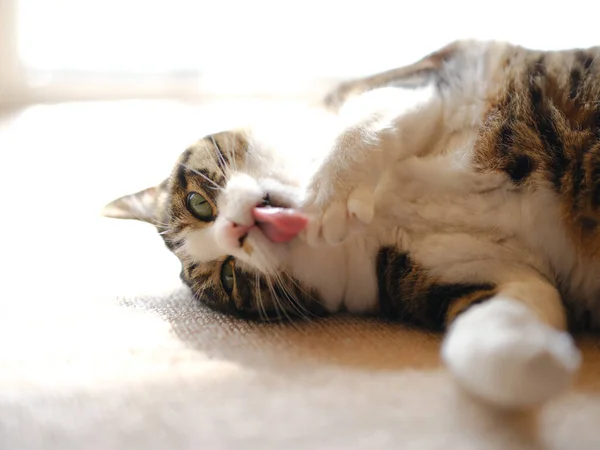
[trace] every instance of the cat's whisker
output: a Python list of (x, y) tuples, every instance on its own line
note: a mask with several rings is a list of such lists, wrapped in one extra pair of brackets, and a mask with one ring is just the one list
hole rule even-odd
[[(162, 222), (160, 220), (153, 218), (149, 220), (146, 219), (148, 222), (149, 223), (156, 227), (160, 226), (164, 227), (168, 227), (172, 224), (168, 223)], [(136, 214), (134, 215), (140, 220), (142, 220), (142, 218)]]
[[(277, 316), (277, 320), (280, 321), (282, 320), (281, 311), (290, 322), (291, 320), (279, 298), (273, 288), (270, 278), (271, 274), (266, 273), (263, 275), (271, 294), (273, 301), (273, 306), (275, 310)], [(262, 252), (258, 246), (255, 253), (256, 257), (265, 261), (269, 260), (264, 252)]]
[[(317, 316), (307, 308), (298, 297), (297, 295), (291, 292), (289, 286), (285, 285), (282, 278), (278, 277), (280, 281), (280, 286), (285, 292), (294, 307), (298, 312), (302, 318), (310, 322), (313, 317)], [(288, 273), (282, 270), (282, 274), (286, 276), (296, 288), (300, 290), (308, 298), (314, 300), (311, 295), (307, 294), (294, 280)]]
[(189, 289), (192, 294), (190, 297), (187, 297), (187, 302), (188, 306), (195, 306), (195, 305), (198, 300), (196, 294), (197, 289), (196, 285), (197, 286), (199, 282), (198, 280), (194, 280), (193, 282), (192, 280), (192, 285)]
[(232, 166), (234, 171), (237, 171), (237, 163), (235, 158), (235, 154), (234, 141), (232, 136), (228, 135), (227, 139), (228, 141), (227, 150), (229, 154), (230, 165)]
[[(255, 286), (257, 290), (258, 294), (254, 297), (257, 298), (260, 306), (262, 306), (265, 316), (269, 317), (264, 306), (261, 295), (262, 290), (260, 288), (260, 279), (261, 275), (264, 276), (265, 281), (273, 298), (273, 306), (278, 321), (281, 321), (281, 314), (279, 311), (279, 304), (277, 301), (277, 299), (269, 285), (269, 274), (262, 274), (256, 270), (256, 282)], [(259, 250), (261, 249), (257, 247), (255, 250), (254, 257), (260, 259), (264, 259), (265, 254)], [(267, 321), (270, 322), (270, 320)]]
[(255, 298), (257, 301), (258, 310), (260, 319), (269, 322), (270, 320), (265, 308), (260, 287), (260, 276), (258, 272), (255, 272)]
[(287, 277), (298, 290), (305, 295), (306, 295), (306, 297), (318, 302), (318, 299), (316, 299), (310, 294), (303, 289), (298, 283), (285, 269), (281, 269), (281, 273)]
[[(273, 277), (277, 283), (278, 286), (282, 291), (291, 307), (297, 312), (299, 316), (306, 320), (310, 321), (309, 312), (299, 299), (291, 292), (289, 288), (281, 277), (281, 275), (275, 271), (271, 272), (273, 273), (267, 275), (267, 277)], [(268, 256), (270, 255), (260, 252), (261, 257), (265, 259), (269, 266), (275, 266), (274, 261)], [(287, 276), (291, 279), (291, 277)], [(285, 273), (284, 271), (281, 272)]]
[(258, 275), (256, 272), (254, 275), (254, 298), (256, 302), (259, 315), (259, 316), (262, 321), (262, 313), (261, 304), (262, 302), (259, 293), (258, 285), (259, 285)]
[(270, 284), (268, 276), (264, 276), (268, 287), (271, 293), (271, 295), (273, 299), (273, 306), (275, 310), (277, 321), (280, 322), (282, 321), (282, 317), (280, 311), (280, 304), (271, 284)]
[(180, 163), (181, 166), (185, 168), (191, 172), (195, 175), (199, 176), (212, 185), (215, 190), (223, 190), (224, 188), (213, 180), (208, 177), (195, 169), (184, 163)]
[(170, 226), (170, 224), (164, 223), (156, 219), (152, 218), (143, 217), (138, 214), (134, 211), (130, 211), (130, 212), (135, 218), (137, 220), (149, 223), (154, 226), (157, 227), (159, 226), (166, 227)]
[(307, 314), (306, 308), (302, 305), (294, 294), (290, 292), (289, 287), (285, 284), (283, 279), (281, 278), (280, 274), (275, 274), (274, 278), (290, 305), (298, 314), (298, 315), (304, 319), (308, 319)]
[(196, 280), (192, 280), (192, 284), (191, 289), (194, 294), (194, 297), (201, 302), (202, 302), (202, 298), (207, 286), (205, 284), (201, 284), (200, 280), (194, 279)]
[[(225, 171), (225, 170), (228, 166), (225, 160), (221, 149), (214, 138), (211, 134), (210, 139), (212, 143), (215, 148), (215, 152), (211, 154), (211, 156), (214, 160), (214, 154), (216, 153), (218, 160), (217, 165), (219, 168), (221, 173), (226, 180), (228, 177)], [(208, 153), (208, 148), (207, 151)]]
[(262, 320), (269, 321), (268, 315), (266, 311), (262, 297), (261, 289), (260, 284), (260, 275), (257, 270), (254, 274), (254, 298), (256, 302), (256, 306), (258, 311), (259, 317)]
[(294, 328), (299, 329), (296, 325), (293, 320), (287, 312), (285, 307), (281, 300), (277, 294), (269, 276), (266, 276), (265, 279), (266, 281), (272, 296), (274, 300), (274, 304), (278, 304), (285, 316), (288, 321)]
[(167, 223), (157, 222), (152, 224), (158, 228), (163, 228), (160, 232), (159, 230), (159, 235), (163, 236), (168, 234), (175, 233), (175, 227), (173, 223)]

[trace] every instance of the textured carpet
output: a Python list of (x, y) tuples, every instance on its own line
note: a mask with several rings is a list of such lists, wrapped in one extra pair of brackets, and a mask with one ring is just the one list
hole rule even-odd
[(166, 175), (174, 158), (190, 141), (230, 121), (226, 108), (201, 107), (164, 102), (128, 102), (40, 106), (6, 118), (0, 124), (0, 191), (2, 195), (2, 291), (0, 298), (0, 448), (5, 449), (289, 449), (600, 449), (600, 338), (588, 336), (578, 338), (586, 359), (581, 375), (572, 390), (538, 411), (513, 414), (491, 410), (457, 391), (438, 361), (439, 337), (372, 319), (345, 317), (283, 325), (261, 325), (228, 318), (195, 305), (178, 280), (179, 267), (150, 226), (131, 222), (112, 221), (97, 216), (102, 204), (120, 194), (145, 187)]

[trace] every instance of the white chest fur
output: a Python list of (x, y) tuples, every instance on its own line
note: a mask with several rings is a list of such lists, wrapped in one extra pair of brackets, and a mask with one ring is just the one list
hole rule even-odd
[(375, 257), (380, 244), (372, 236), (366, 235), (361, 237), (351, 238), (343, 244), (337, 246), (313, 248), (298, 242), (290, 251), (290, 268), (295, 277), (304, 285), (317, 289), (326, 308), (331, 312), (338, 311), (343, 307), (353, 313), (365, 313), (373, 310), (377, 304), (377, 279), (375, 269)]

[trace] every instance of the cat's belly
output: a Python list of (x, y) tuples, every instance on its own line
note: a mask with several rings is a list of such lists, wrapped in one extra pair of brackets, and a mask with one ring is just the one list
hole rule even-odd
[(332, 313), (345, 309), (353, 313), (368, 313), (377, 310), (378, 298), (377, 279), (375, 269), (375, 261), (378, 248), (378, 242), (369, 236), (361, 236), (348, 239), (342, 245), (313, 248), (299, 242), (291, 249), (290, 256), (289, 269), (302, 285), (317, 290), (325, 308)]
[(514, 270), (534, 270), (558, 288), (571, 314), (580, 325), (600, 327), (600, 261), (582, 261), (565, 228), (557, 198), (552, 192), (541, 190), (526, 193), (509, 189), (500, 188), (484, 194), (448, 195), (430, 193), (417, 197), (398, 190), (384, 201), (379, 213), (388, 214), (380, 227), (387, 227), (396, 231), (380, 232), (380, 237), (395, 236), (387, 242), (408, 253), (436, 278), (446, 282), (488, 282), (501, 283), (515, 276)]

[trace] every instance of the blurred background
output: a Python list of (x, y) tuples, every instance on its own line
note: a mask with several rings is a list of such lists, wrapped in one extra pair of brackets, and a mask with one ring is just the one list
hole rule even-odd
[(228, 97), (304, 97), (317, 94), (337, 80), (361, 75), (408, 63), (457, 38), (500, 39), (542, 49), (590, 46), (600, 41), (597, 23), (598, 1), (574, 1), (555, 3), (546, 1), (508, 0), (498, 2), (465, 0), (412, 2), (388, 0), (317, 1), (231, 0), (0, 0), (0, 106), (7, 107), (43, 102), (131, 98), (173, 98), (191, 101)]

